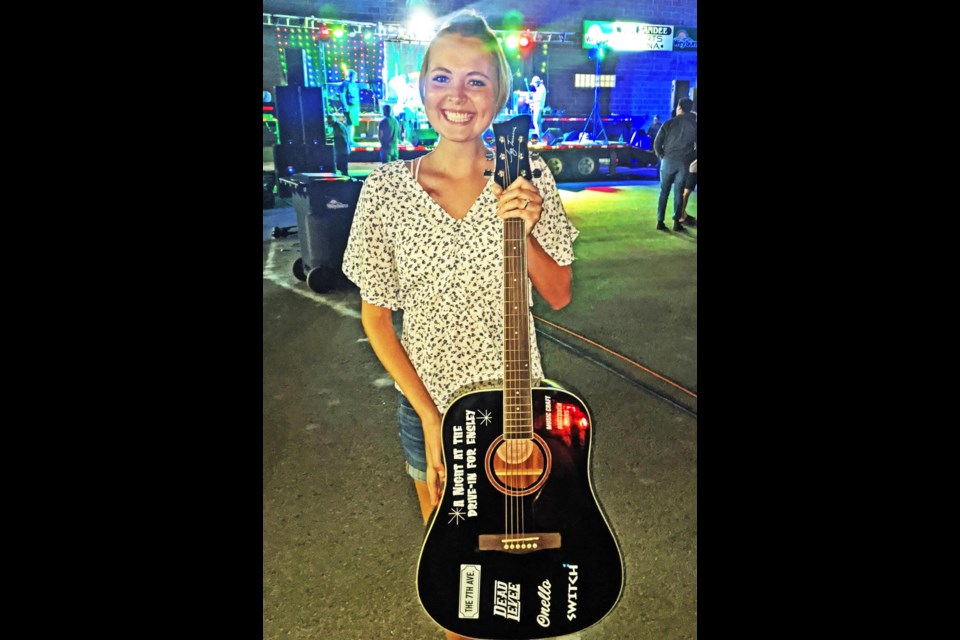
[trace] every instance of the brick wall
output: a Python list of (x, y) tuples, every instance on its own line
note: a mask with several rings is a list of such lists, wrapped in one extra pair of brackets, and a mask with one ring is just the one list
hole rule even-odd
[[(686, 80), (691, 88), (697, 86), (697, 53), (676, 51), (611, 53), (601, 65), (601, 73), (617, 75), (617, 87), (600, 91), (600, 110), (603, 117), (613, 114), (634, 116), (641, 120), (640, 126), (646, 126), (655, 113), (663, 120), (670, 116), (672, 80)], [(579, 42), (584, 20), (618, 20), (697, 27), (697, 0), (526, 0), (522, 3), (523, 25), (533, 29), (574, 32)], [(508, 12), (522, 5), (514, 1), (492, 0), (471, 3), (452, 0), (425, 1), (417, 0), (357, 0), (330, 2), (295, 0), (263, 0), (263, 11), (267, 13), (369, 22), (404, 23), (411, 7), (423, 5), (435, 16), (442, 16), (463, 8), (472, 7), (485, 16), (493, 28), (500, 29)], [(579, 73), (595, 73), (595, 63), (588, 59), (588, 51), (577, 44), (552, 44), (548, 45), (546, 84), (548, 88), (548, 107), (565, 111), (567, 115), (589, 115), (594, 105), (594, 92), (590, 89), (574, 88), (574, 74)], [(265, 90), (273, 91), (273, 86), (284, 83), (273, 29), (264, 26), (263, 82)], [(522, 75), (528, 77), (539, 72), (539, 50)]]

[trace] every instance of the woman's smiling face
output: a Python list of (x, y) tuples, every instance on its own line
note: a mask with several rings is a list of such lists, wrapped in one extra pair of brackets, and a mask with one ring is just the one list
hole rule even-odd
[(439, 37), (430, 48), (428, 74), (424, 88), (424, 107), (428, 120), (441, 137), (450, 141), (465, 142), (480, 137), (495, 117), (494, 108), (499, 82), (494, 56), (486, 50), (480, 39), (456, 34), (450, 34)]

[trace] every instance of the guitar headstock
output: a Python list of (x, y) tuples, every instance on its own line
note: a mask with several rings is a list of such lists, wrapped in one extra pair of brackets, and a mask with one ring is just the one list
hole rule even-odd
[(533, 177), (539, 177), (539, 170), (536, 176), (531, 174), (528, 146), (528, 133), (533, 124), (530, 115), (520, 115), (509, 120), (493, 125), (495, 144), (495, 162), (494, 177), (497, 184), (505, 190), (519, 175), (529, 180)]

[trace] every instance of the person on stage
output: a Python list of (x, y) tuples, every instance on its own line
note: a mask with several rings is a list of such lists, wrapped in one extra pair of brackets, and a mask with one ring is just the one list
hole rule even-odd
[(340, 97), (343, 108), (345, 121), (344, 122), (347, 127), (349, 135), (348, 140), (351, 153), (355, 148), (355, 127), (360, 121), (360, 103), (359, 86), (357, 82), (357, 71), (350, 69), (340, 87)]
[(542, 119), (541, 115), (544, 107), (547, 90), (540, 77), (535, 75), (531, 80), (530, 93), (528, 99), (533, 125), (538, 137), (542, 138)]

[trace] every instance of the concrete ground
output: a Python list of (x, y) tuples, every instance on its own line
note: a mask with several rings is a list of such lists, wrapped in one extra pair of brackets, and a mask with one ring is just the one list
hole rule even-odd
[[(405, 476), (395, 417), (397, 392), (368, 345), (359, 321), (359, 296), (355, 289), (318, 295), (292, 275), (292, 264), (299, 255), (298, 237), (271, 238), (272, 227), (296, 225), (296, 215), (280, 200), (276, 209), (264, 211), (263, 272), (263, 638), (268, 639), (441, 639), (444, 635), (420, 607), (415, 590), (415, 570), (424, 531), (412, 482)], [(560, 184), (565, 209), (582, 234), (575, 244), (573, 302), (557, 313), (537, 299), (534, 310), (546, 375), (567, 385), (589, 404), (595, 427), (592, 475), (596, 492), (617, 535), (625, 564), (625, 588), (620, 602), (607, 618), (578, 635), (584, 640), (677, 640), (697, 637), (697, 229), (684, 234), (655, 231), (657, 183), (641, 171), (619, 173), (596, 182)], [(687, 211), (696, 216), (696, 193)], [(583, 339), (551, 326), (548, 322), (573, 331)]]

